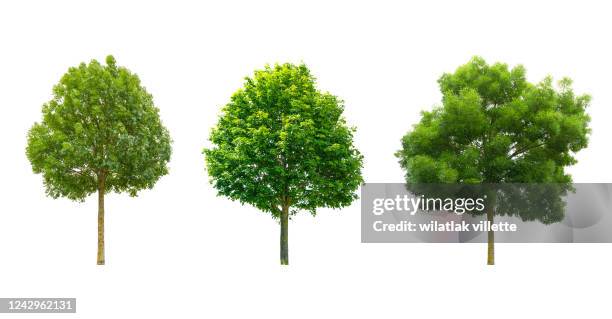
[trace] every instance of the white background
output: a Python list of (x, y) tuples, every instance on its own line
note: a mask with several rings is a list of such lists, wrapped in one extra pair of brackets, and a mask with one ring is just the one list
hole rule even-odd
[[(579, 163), (570, 169), (576, 182), (612, 182), (610, 137), (612, 51), (610, 46), (611, 12), (604, 2), (510, 1), (504, 3), (457, 1), (410, 4), (406, 1), (339, 2), (310, 0), (299, 3), (255, 1), (209, 3), (172, 1), (162, 4), (121, 1), (8, 1), (0, 3), (0, 297), (77, 297), (78, 313), (68, 318), (232, 317), (236, 318), (423, 317), (459, 316), (477, 318), (558, 317), (605, 317), (608, 313), (612, 247), (608, 244), (497, 244), (496, 267), (486, 267), (485, 244), (361, 244), (359, 203), (338, 211), (321, 210), (316, 217), (300, 214), (290, 224), (290, 267), (279, 267), (279, 226), (269, 215), (217, 196), (207, 179), (201, 151), (222, 107), (251, 71), (272, 62), (305, 62), (318, 79), (319, 87), (345, 99), (347, 121), (358, 128), (355, 142), (366, 158), (363, 172), (366, 182), (402, 182), (403, 174), (394, 155), (402, 137), (419, 118), (419, 111), (440, 102), (436, 79), (444, 72), (450, 72), (477, 53), (490, 62), (501, 61), (514, 65), (524, 63), (530, 81), (538, 81), (547, 75), (572, 77), (577, 93), (591, 93), (592, 136), (589, 147), (578, 155)], [(25, 155), (26, 132), (39, 117), (42, 104), (50, 99), (52, 87), (69, 67), (94, 58), (103, 61), (107, 54), (114, 54), (119, 64), (136, 72), (152, 95), (174, 140), (170, 174), (136, 198), (120, 195), (108, 195), (106, 211), (106, 266), (96, 266), (96, 201), (93, 195), (83, 203), (45, 197), (41, 176), (33, 174)]]

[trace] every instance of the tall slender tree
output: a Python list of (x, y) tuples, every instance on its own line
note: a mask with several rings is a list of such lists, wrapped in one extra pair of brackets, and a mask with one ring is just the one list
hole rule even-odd
[(66, 197), (72, 200), (81, 201), (94, 192), (98, 192), (98, 238), (97, 265), (105, 265), (104, 226), (104, 197), (107, 192), (126, 192), (135, 197), (138, 191), (152, 188), (159, 178), (168, 173), (167, 163), (171, 154), (171, 140), (168, 132), (161, 122), (158, 109), (154, 106), (152, 97), (141, 84), (139, 77), (123, 67), (118, 67), (113, 56), (107, 56), (105, 66), (95, 60), (70, 68), (53, 89), (53, 98), (42, 107), (42, 121), (34, 124), (28, 134), (26, 153), (34, 172), (43, 174), (47, 194), (53, 198)]
[(306, 65), (278, 64), (255, 71), (254, 76), (245, 79), (244, 87), (233, 94), (229, 103), (225, 107), (217, 125), (209, 136), (214, 147), (204, 150), (209, 177), (219, 194), (254, 206), (280, 220), (280, 264), (288, 265), (288, 224), (290, 216), (301, 210), (308, 211), (315, 216), (318, 207), (338, 208), (349, 205), (356, 197), (355, 191), (362, 182), (361, 172), (362, 157), (352, 143), (354, 129), (347, 126), (343, 117), (343, 101), (330, 94), (317, 91), (314, 79)]
[[(524, 67), (519, 65), (511, 69), (504, 63), (487, 64), (481, 57), (474, 57), (466, 64), (458, 68), (454, 73), (444, 74), (438, 81), (443, 96), (442, 104), (431, 111), (423, 111), (421, 121), (402, 138), (402, 149), (396, 153), (402, 167), (406, 172), (407, 183), (555, 183), (566, 184), (571, 182), (571, 176), (565, 172), (565, 167), (577, 163), (574, 154), (587, 146), (590, 119), (586, 112), (590, 99), (589, 95), (575, 95), (571, 87), (571, 79), (563, 78), (555, 88), (551, 76), (536, 84), (529, 83), (526, 79)], [(493, 222), (495, 213), (496, 193), (488, 194), (487, 221)], [(489, 230), (487, 264), (494, 265), (494, 232)], [(559, 221), (542, 211), (540, 215), (520, 216), (531, 220), (539, 220), (546, 223)]]

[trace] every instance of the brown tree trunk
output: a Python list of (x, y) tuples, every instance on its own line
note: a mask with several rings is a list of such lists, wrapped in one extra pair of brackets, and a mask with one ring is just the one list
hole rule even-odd
[(489, 230), (488, 231), (488, 237), (487, 235), (488, 240), (487, 261), (487, 265), (494, 265), (494, 232), (490, 228), (494, 220), (494, 209), (493, 205), (489, 205), (492, 206), (487, 209), (487, 218)]
[(280, 233), (280, 261), (281, 265), (289, 265), (288, 244), (288, 235), (289, 205), (283, 205), (280, 217), (281, 232)]
[(101, 173), (98, 179), (98, 238), (97, 261), (97, 265), (103, 265), (105, 264), (104, 225), (104, 205), (105, 183), (105, 175)]
[(488, 191), (486, 195), (487, 199), (486, 207), (487, 211), (486, 212), (488, 227), (487, 241), (488, 245), (487, 254), (487, 265), (494, 265), (495, 263), (494, 258), (495, 260), (495, 249), (494, 245), (495, 243), (494, 236), (494, 231), (490, 229), (494, 221), (495, 207), (497, 203), (497, 189), (493, 189)]

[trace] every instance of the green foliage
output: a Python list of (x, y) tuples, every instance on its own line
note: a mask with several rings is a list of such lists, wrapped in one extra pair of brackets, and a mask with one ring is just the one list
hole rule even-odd
[(293, 207), (291, 214), (303, 209), (309, 211), (314, 215), (318, 207), (338, 208), (348, 205), (357, 197), (354, 192), (362, 182), (360, 171), (362, 164), (362, 157), (352, 143), (354, 129), (347, 126), (342, 116), (343, 102), (331, 94), (319, 92), (315, 86), (315, 79), (305, 65), (281, 64), (255, 71), (254, 77), (245, 79), (244, 87), (233, 94), (230, 101), (224, 108), (217, 125), (211, 132), (210, 139), (215, 147), (204, 150), (208, 173), (219, 194), (254, 206), (279, 218), (282, 207)]
[(402, 149), (396, 153), (402, 167), (406, 172), (406, 181), (412, 183), (571, 183), (571, 176), (565, 173), (564, 168), (575, 163), (574, 153), (586, 147), (590, 130), (588, 126), (590, 119), (585, 110), (591, 100), (588, 95), (575, 95), (571, 87), (571, 79), (564, 78), (556, 88), (550, 76), (536, 84), (526, 82), (524, 67), (520, 66), (509, 69), (506, 64), (498, 63), (489, 66), (482, 58), (476, 57), (450, 74), (444, 74), (438, 81), (443, 97), (441, 106), (422, 113), (422, 120), (402, 138)]
[(53, 89), (53, 98), (42, 107), (43, 121), (34, 125), (29, 132), (26, 152), (35, 173), (42, 173), (48, 195), (56, 198), (61, 196), (80, 201), (98, 189), (99, 178), (104, 177), (106, 191), (127, 192), (134, 197), (139, 190), (152, 187), (159, 178), (168, 173), (167, 163), (171, 154), (171, 140), (168, 132), (160, 121), (158, 109), (154, 106), (152, 96), (142, 87), (138, 76), (123, 67), (118, 67), (113, 56), (107, 56), (105, 66), (93, 59), (89, 64), (82, 63), (77, 67), (71, 67)]

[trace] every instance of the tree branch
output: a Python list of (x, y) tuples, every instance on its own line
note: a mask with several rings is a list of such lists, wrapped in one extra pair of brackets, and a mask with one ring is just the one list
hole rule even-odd
[(525, 153), (530, 150), (546, 145), (545, 144), (544, 142), (540, 142), (542, 143), (537, 143), (533, 145), (517, 150), (511, 154), (510, 154), (509, 158), (511, 159), (517, 156)]

